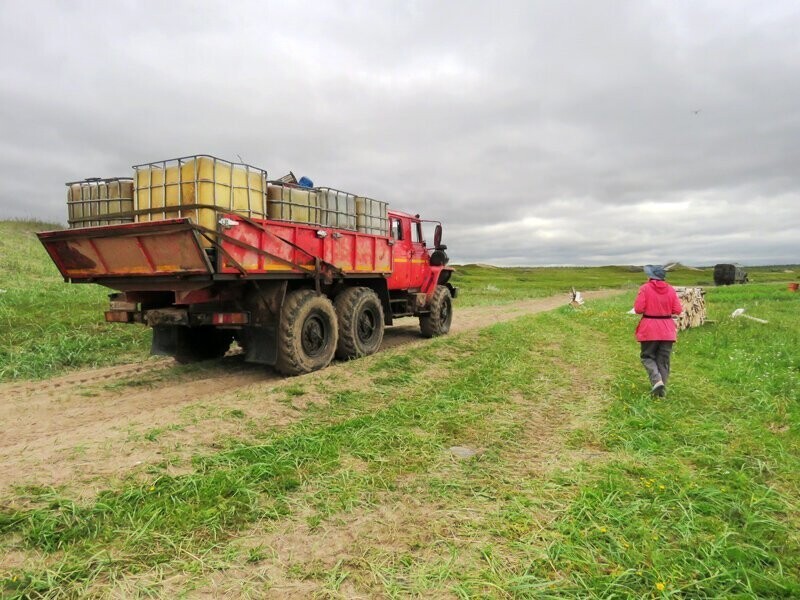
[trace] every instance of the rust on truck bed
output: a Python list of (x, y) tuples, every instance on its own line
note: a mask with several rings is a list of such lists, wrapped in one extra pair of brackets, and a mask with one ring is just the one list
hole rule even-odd
[(145, 223), (136, 223), (102, 227), (44, 232), (37, 234), (52, 259), (65, 279), (74, 281), (124, 277), (148, 277), (164, 275), (210, 275), (214, 270), (200, 243), (198, 232), (188, 218)]

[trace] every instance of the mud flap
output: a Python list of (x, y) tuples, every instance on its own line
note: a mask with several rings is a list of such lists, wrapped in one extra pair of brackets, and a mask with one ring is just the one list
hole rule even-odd
[(277, 361), (277, 327), (274, 325), (262, 325), (260, 326), (253, 326), (243, 327), (241, 336), (245, 352), (245, 361), (247, 362), (274, 366)]
[(184, 349), (186, 336), (185, 333), (187, 328), (174, 326), (154, 326), (151, 347), (151, 355), (160, 356), (175, 356)]

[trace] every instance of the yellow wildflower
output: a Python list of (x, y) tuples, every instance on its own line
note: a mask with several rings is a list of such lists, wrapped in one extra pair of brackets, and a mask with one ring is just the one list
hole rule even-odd
[(605, 533), (607, 532), (607, 528), (606, 527), (602, 527), (599, 529), (601, 533)]
[(150, 486), (149, 491), (151, 491), (151, 492), (155, 490), (155, 486)]
[(656, 585), (657, 590), (660, 591), (664, 591), (665, 587), (665, 584), (662, 582), (657, 582)]

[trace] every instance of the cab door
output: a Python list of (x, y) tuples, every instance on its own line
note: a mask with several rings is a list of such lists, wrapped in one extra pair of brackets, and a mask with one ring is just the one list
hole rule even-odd
[(408, 289), (410, 281), (412, 261), (412, 254), (408, 219), (398, 216), (390, 214), (390, 236), (393, 242), (392, 251), (393, 261), (392, 274), (388, 281), (388, 285), (389, 289)]
[(411, 263), (410, 274), (410, 282), (409, 287), (413, 289), (421, 289), (424, 283), (428, 270), (428, 266), (429, 258), (423, 237), (422, 225), (420, 221), (414, 220), (410, 220), (409, 224), (410, 234)]

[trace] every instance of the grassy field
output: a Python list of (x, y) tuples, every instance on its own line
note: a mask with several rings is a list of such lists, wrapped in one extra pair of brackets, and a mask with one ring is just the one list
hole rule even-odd
[[(462, 287), (463, 293), (458, 304), (467, 306), (492, 304), (523, 299), (533, 296), (546, 296), (565, 292), (574, 286), (577, 290), (612, 288), (638, 288), (645, 280), (640, 268), (625, 266), (587, 267), (535, 267), (501, 268), (484, 265), (468, 265), (456, 266), (455, 284)], [(713, 267), (693, 268), (679, 266), (669, 273), (669, 280), (673, 285), (713, 287)], [(796, 281), (800, 276), (800, 266), (775, 266), (771, 267), (751, 267), (747, 269), (750, 281), (756, 283), (790, 281)]]
[[(310, 586), (318, 597), (343, 597), (570, 598), (574, 597), (791, 598), (800, 596), (800, 319), (800, 295), (787, 292), (784, 283), (708, 289), (711, 324), (682, 334), (673, 360), (674, 374), (667, 399), (652, 400), (632, 335), (637, 318), (627, 315), (634, 292), (576, 310), (567, 308), (435, 341), (424, 349), (398, 349), (354, 362), (351, 376), (324, 375), (312, 389), (299, 378), (284, 389), (288, 398), (313, 394), (326, 400), (311, 407), (301, 422), (281, 427), (260, 421), (257, 411), (219, 409), (224, 418), (244, 420), (248, 434), (221, 439), (217, 447), (180, 465), (158, 464), (91, 498), (77, 498), (55, 489), (21, 489), (0, 508), (0, 554), (8, 556), (0, 585), (5, 597), (190, 596), (213, 589), (258, 598), (284, 580)], [(468, 303), (485, 302), (481, 287), (505, 300), (563, 289), (565, 282), (586, 289), (616, 277), (612, 285), (635, 286), (641, 278), (614, 270), (501, 270), (467, 266), (459, 273)], [(765, 324), (728, 317), (738, 307), (769, 321)], [(459, 461), (449, 449), (458, 445), (476, 449), (476, 455)]]
[[(104, 323), (103, 311), (107, 309), (107, 289), (97, 285), (66, 285), (35, 236), (35, 232), (60, 227), (52, 224), (26, 221), (0, 221), (0, 315), (0, 381), (47, 378), (75, 368), (120, 364), (147, 357), (150, 345), (150, 331), (145, 327)], [(635, 288), (643, 282), (642, 274), (627, 267), (575, 268), (519, 268), (501, 269), (489, 266), (459, 265), (452, 281), (462, 289), (457, 306), (495, 304), (567, 292), (572, 285), (580, 289)], [(756, 267), (748, 270), (753, 281), (788, 281), (800, 278), (800, 268)], [(669, 276), (675, 285), (709, 285), (713, 280), (712, 270), (680, 268)]]

